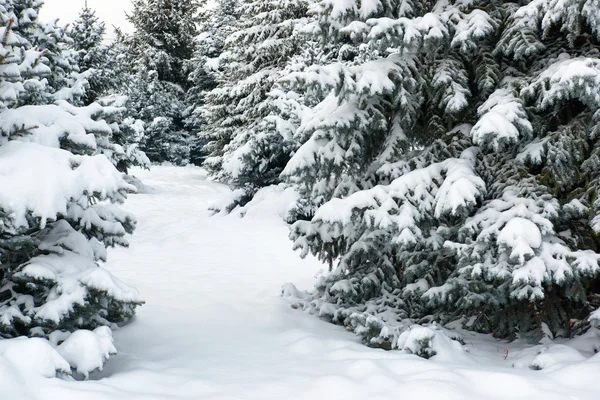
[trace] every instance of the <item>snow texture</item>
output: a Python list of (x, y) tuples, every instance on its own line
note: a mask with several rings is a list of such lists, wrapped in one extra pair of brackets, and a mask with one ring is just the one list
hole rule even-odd
[(136, 190), (133, 186), (126, 184), (121, 175), (104, 155), (88, 156), (78, 156), (61, 149), (48, 147), (35, 143), (12, 141), (0, 146), (0, 202), (5, 212), (11, 216), (14, 227), (27, 227), (27, 217), (28, 213), (41, 219), (42, 228), (50, 220), (55, 220), (59, 214), (66, 215), (68, 205), (87, 197), (87, 193), (98, 193), (101, 198), (126, 188)]
[(113, 344), (112, 331), (107, 326), (97, 327), (94, 331), (84, 330), (79, 330), (72, 333), (63, 343), (58, 346), (58, 352), (78, 373), (83, 374), (85, 378), (89, 378), (89, 373), (102, 370), (105, 361), (109, 359), (111, 355), (118, 354)]
[[(138, 287), (147, 304), (139, 309), (135, 322), (114, 332), (114, 343), (122, 351), (86, 382), (54, 378), (56, 371), (69, 371), (69, 364), (64, 360), (67, 341), (56, 348), (44, 339), (17, 339), (0, 341), (0, 380), (3, 398), (24, 400), (77, 399), (95, 400), (222, 399), (397, 399), (400, 393), (403, 399), (467, 399), (594, 400), (599, 398), (600, 357), (593, 355), (600, 342), (599, 331), (595, 329), (572, 341), (556, 341), (533, 348), (520, 341), (509, 343), (485, 335), (461, 332), (465, 345), (448, 338), (449, 332), (432, 327), (411, 330), (402, 341), (402, 348), (408, 350), (417, 340), (432, 336), (437, 355), (427, 360), (405, 351), (387, 351), (365, 347), (352, 333), (294, 309), (289, 299), (280, 297), (282, 282), (293, 281), (303, 288), (310, 288), (323, 265), (311, 258), (301, 260), (291, 249), (286, 236), (287, 229), (276, 209), (256, 203), (245, 211), (250, 217), (212, 215), (206, 208), (218, 198), (228, 193), (227, 187), (206, 180), (206, 173), (196, 168), (155, 167), (150, 171), (135, 170), (135, 175), (156, 191), (130, 197), (124, 208), (134, 211), (141, 221), (128, 249), (115, 249), (106, 268)], [(112, 349), (100, 332), (86, 332), (73, 337), (86, 341), (98, 340), (95, 355), (99, 359)], [(274, 188), (263, 197), (269, 204), (283, 204), (290, 199), (285, 192)], [(92, 363), (83, 365), (72, 359), (73, 370), (94, 368)], [(299, 293), (288, 285), (285, 292), (297, 298)], [(64, 340), (58, 332), (52, 338)], [(531, 369), (530, 365), (538, 365), (542, 370)]]

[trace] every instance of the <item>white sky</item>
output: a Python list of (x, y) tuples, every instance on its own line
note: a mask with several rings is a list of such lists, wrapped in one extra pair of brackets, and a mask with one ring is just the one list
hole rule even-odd
[[(107, 40), (113, 39), (113, 25), (121, 28), (126, 32), (131, 32), (132, 28), (126, 19), (125, 13), (130, 11), (132, 7), (131, 0), (88, 0), (88, 6), (92, 9), (96, 11), (96, 15), (106, 24), (107, 30)], [(61, 25), (65, 25), (74, 21), (78, 16), (85, 3), (85, 0), (45, 0), (45, 4), (42, 8), (40, 14), (40, 19), (45, 21), (57, 18), (59, 18)]]

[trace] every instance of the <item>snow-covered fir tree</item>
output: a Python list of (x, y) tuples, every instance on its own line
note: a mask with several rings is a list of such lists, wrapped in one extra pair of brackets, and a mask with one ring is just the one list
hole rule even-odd
[(37, 2), (29, 2), (33, 8), (27, 9), (18, 0), (0, 0), (0, 71), (0, 184), (0, 337), (57, 335), (66, 338), (70, 332), (122, 323), (131, 318), (141, 301), (137, 291), (120, 281), (97, 264), (107, 258), (107, 247), (128, 245), (124, 235), (133, 231), (136, 223), (134, 217), (117, 206), (125, 200), (127, 192), (133, 190), (107, 157), (116, 158), (121, 149), (109, 142), (116, 127), (112, 122), (121, 109), (93, 104), (87, 107), (77, 107), (63, 100), (51, 105), (31, 105), (27, 103), (32, 87), (43, 88), (57, 74), (62, 80), (65, 69), (54, 70), (55, 65), (67, 65), (69, 61), (59, 59), (60, 52), (54, 54), (51, 62), (46, 53), (29, 41), (31, 37), (20, 33), (33, 27), (40, 32), (53, 31), (55, 25), (45, 26), (37, 20)]
[(315, 291), (300, 302), (304, 307), (354, 329), (372, 345), (397, 348), (401, 331), (413, 323), (460, 321), (467, 328), (511, 338), (526, 334), (534, 340), (544, 334), (570, 336), (600, 322), (600, 311), (595, 311), (588, 300), (599, 292), (600, 224), (598, 194), (600, 141), (598, 135), (600, 95), (600, 7), (596, 0), (536, 0), (514, 3), (493, 0), (455, 1), (395, 0), (383, 1), (320, 0), (310, 7), (317, 21), (306, 29), (323, 38), (321, 47), (327, 61), (286, 77), (292, 87), (303, 86), (307, 102), (319, 102), (295, 130), (295, 139), (302, 144), (282, 172), (287, 182), (296, 187), (300, 197), (289, 218), (306, 220), (294, 223), (291, 236), (302, 255), (313, 253), (336, 269), (318, 283)]
[(114, 68), (114, 61), (110, 58), (115, 55), (109, 52), (109, 47), (103, 44), (106, 28), (104, 22), (100, 21), (93, 10), (86, 5), (82, 10), (78, 18), (73, 25), (70, 33), (73, 40), (72, 45), (73, 49), (77, 52), (78, 59), (78, 67), (80, 72), (84, 73), (89, 85), (86, 90), (83, 100), (84, 104), (89, 104), (117, 87), (118, 78), (114, 75), (119, 70)]
[(94, 102), (104, 106), (103, 110), (109, 109), (116, 111), (111, 115), (102, 115), (104, 119), (115, 127), (110, 138), (110, 144), (113, 148), (108, 156), (119, 171), (126, 173), (131, 166), (149, 167), (150, 160), (140, 148), (144, 138), (143, 122), (133, 116), (136, 110), (130, 110), (126, 107), (128, 98), (125, 94), (131, 89), (132, 75), (129, 63), (131, 59), (127, 56), (128, 46), (127, 41), (120, 31), (117, 31), (117, 40), (109, 45), (104, 44), (105, 24), (96, 16), (94, 11), (86, 6), (70, 31), (72, 38), (71, 48), (76, 51), (78, 64), (79, 75), (85, 78), (87, 85), (84, 94), (81, 99), (84, 105), (90, 105)]
[(25, 80), (25, 90), (19, 98), (20, 104), (50, 104), (57, 100), (67, 100), (80, 105), (88, 83), (86, 78), (78, 74), (77, 55), (71, 48), (72, 40), (65, 27), (58, 25), (58, 21), (47, 23), (42, 23), (37, 19), (39, 11), (43, 4), (43, 0), (15, 0), (6, 5), (7, 9), (14, 17), (13, 31), (25, 39), (23, 48), (29, 50), (37, 50), (43, 53), (44, 63), (50, 67), (53, 73), (42, 77), (42, 79)]
[(186, 89), (188, 83), (187, 74), (185, 67), (186, 61), (192, 58), (195, 48), (194, 40), (197, 35), (197, 30), (195, 24), (195, 16), (199, 9), (198, 1), (170, 0), (159, 0), (155, 1), (141, 0), (134, 0), (133, 5), (133, 11), (127, 16), (136, 29), (133, 38), (134, 46), (133, 50), (138, 62), (149, 70), (157, 71), (159, 80), (174, 83)]
[(136, 126), (136, 130), (141, 130), (139, 134), (139, 142), (141, 150), (145, 152), (151, 162), (162, 162), (166, 161), (181, 165), (187, 164), (189, 155), (189, 134), (184, 124), (185, 93), (180, 86), (159, 80), (157, 71), (149, 71), (145, 73), (140, 72), (133, 74), (124, 92), (127, 100), (124, 106), (127, 110), (127, 116)]
[(186, 0), (135, 0), (133, 4), (133, 10), (128, 17), (135, 29), (130, 41), (129, 51), (135, 74), (127, 94), (130, 98), (126, 108), (133, 110), (132, 118), (143, 120), (146, 132), (142, 144), (142, 148), (151, 160), (157, 162), (168, 161), (180, 164), (188, 163), (189, 156), (189, 133), (185, 126), (185, 95), (189, 85), (187, 62), (193, 57), (195, 49), (194, 39), (197, 35), (195, 17), (199, 7), (199, 2)]
[(202, 108), (206, 94), (217, 86), (219, 75), (223, 72), (219, 60), (225, 46), (225, 41), (227, 37), (238, 29), (239, 21), (239, 15), (238, 0), (221, 0), (212, 8), (203, 3), (200, 4), (201, 10), (198, 16), (198, 28), (199, 34), (196, 39), (197, 47), (193, 58), (189, 61), (188, 66), (190, 73), (188, 77), (189, 81), (189, 87), (186, 97), (187, 107), (185, 124), (191, 135), (190, 146), (190, 162), (197, 165), (201, 165), (206, 157), (205, 146), (207, 142), (206, 138), (200, 136), (200, 132), (204, 123), (202, 116)]
[(206, 95), (205, 103), (199, 110), (204, 123), (201, 127), (201, 137), (207, 141), (205, 152), (208, 156), (204, 164), (216, 177), (236, 190), (236, 198), (229, 208), (247, 201), (252, 197), (258, 188), (280, 182), (280, 173), (297, 146), (292, 139), (294, 121), (301, 106), (292, 93), (285, 93), (278, 82), (297, 65), (292, 61), (305, 50), (306, 41), (299, 29), (307, 23), (306, 12), (309, 3), (303, 0), (275, 1), (256, 0), (241, 3), (238, 10), (241, 16), (237, 30), (226, 38), (223, 49), (216, 64), (220, 71), (214, 75), (219, 85)]

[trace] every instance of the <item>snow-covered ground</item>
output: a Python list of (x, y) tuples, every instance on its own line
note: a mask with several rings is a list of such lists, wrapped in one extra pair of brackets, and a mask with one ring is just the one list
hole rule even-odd
[[(108, 268), (118, 277), (138, 288), (147, 304), (140, 308), (134, 321), (114, 333), (118, 355), (111, 358), (102, 372), (91, 376), (91, 380), (78, 382), (18, 373), (0, 377), (0, 399), (128, 399), (330, 399), (545, 399), (600, 399), (600, 355), (593, 356), (593, 345), (600, 346), (597, 331), (570, 343), (571, 347), (555, 345), (541, 355), (544, 345), (527, 349), (517, 344), (501, 342), (482, 335), (464, 336), (467, 351), (426, 360), (410, 355), (367, 348), (352, 333), (294, 309), (280, 295), (282, 283), (293, 282), (302, 289), (310, 289), (321, 266), (315, 259), (302, 260), (291, 249), (286, 227), (277, 214), (277, 199), (267, 199), (259, 209), (244, 218), (209, 215), (208, 206), (228, 191), (225, 187), (208, 181), (201, 169), (192, 168), (158, 167), (149, 172), (135, 172), (154, 192), (131, 196), (125, 207), (136, 214), (139, 224), (129, 249), (110, 250)], [(542, 371), (527, 368), (536, 359)], [(4, 365), (6, 356), (0, 358), (0, 370)]]

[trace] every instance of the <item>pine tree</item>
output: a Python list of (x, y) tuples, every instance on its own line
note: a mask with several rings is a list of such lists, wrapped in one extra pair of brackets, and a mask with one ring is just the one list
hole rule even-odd
[(240, 194), (230, 208), (249, 200), (259, 188), (280, 182), (279, 175), (295, 148), (295, 143), (291, 141), (290, 122), (296, 114), (288, 111), (290, 106), (294, 107), (294, 99), (287, 98), (279, 85), (279, 80), (289, 73), (292, 59), (304, 50), (298, 28), (306, 23), (307, 2), (294, 0), (284, 2), (259, 0), (242, 3), (239, 8), (241, 15), (238, 29), (227, 37), (224, 49), (219, 58), (219, 72), (215, 74), (218, 86), (206, 94), (205, 103), (199, 110), (205, 124), (201, 128), (201, 137), (208, 142), (205, 149), (208, 156), (204, 164), (218, 179), (227, 183)]
[(149, 70), (157, 71), (159, 80), (173, 83), (187, 89), (187, 73), (185, 67), (186, 61), (192, 58), (195, 48), (194, 39), (197, 34), (195, 23), (195, 16), (199, 8), (198, 1), (180, 0), (160, 0), (156, 1), (136, 0), (133, 5), (134, 10), (128, 17), (136, 30), (133, 37), (134, 46), (133, 50), (139, 64)]
[(190, 151), (190, 162), (197, 165), (201, 165), (206, 157), (205, 147), (207, 143), (206, 138), (199, 136), (204, 122), (202, 115), (202, 109), (205, 104), (205, 95), (216, 87), (223, 70), (219, 60), (225, 46), (225, 41), (227, 37), (238, 29), (239, 19), (237, 0), (220, 0), (214, 8), (208, 8), (205, 3), (201, 5), (202, 10), (199, 15), (198, 22), (200, 34), (197, 38), (197, 48), (193, 57), (188, 64), (190, 74), (188, 78), (190, 86), (186, 95), (187, 110), (185, 123), (191, 134)]
[(71, 36), (73, 40), (72, 48), (77, 52), (78, 58), (78, 67), (80, 72), (85, 74), (89, 85), (86, 91), (83, 101), (86, 106), (102, 96), (108, 94), (109, 91), (117, 87), (113, 66), (111, 63), (111, 55), (108, 47), (103, 44), (103, 39), (106, 31), (105, 24), (99, 20), (94, 11), (89, 8), (86, 5), (71, 29)]
[(321, 1), (310, 7), (317, 21), (308, 28), (322, 37), (320, 62), (287, 78), (292, 85), (305, 87), (306, 104), (317, 103), (294, 133), (301, 145), (283, 171), (286, 181), (297, 188), (299, 199), (291, 219), (307, 219), (293, 224), (291, 236), (303, 256), (312, 253), (337, 268), (322, 280), (303, 306), (353, 328), (372, 345), (396, 348), (407, 322), (461, 321), (465, 327), (510, 338), (525, 334), (534, 341), (547, 332), (562, 336), (577, 334), (600, 321), (600, 311), (594, 311), (589, 300), (598, 294), (600, 265), (598, 184), (598, 105), (600, 101), (600, 61), (598, 57), (600, 8), (595, 0), (532, 0), (519, 5), (500, 1), (441, 2), (401, 0), (385, 2)]
[(124, 284), (98, 265), (98, 261), (105, 260), (107, 247), (128, 245), (124, 236), (134, 230), (136, 222), (133, 216), (118, 207), (132, 188), (106, 157), (114, 147), (109, 140), (114, 128), (104, 118), (115, 114), (118, 110), (95, 105), (81, 108), (64, 101), (51, 105), (29, 105), (30, 86), (44, 88), (44, 83), (56, 74), (62, 79), (63, 70), (53, 70), (56, 64), (67, 65), (68, 61), (57, 59), (61, 53), (54, 53), (55, 61), (50, 61), (46, 52), (38, 49), (18, 30), (33, 26), (41, 32), (53, 31), (54, 25), (47, 27), (37, 21), (37, 2), (31, 2), (33, 9), (17, 8), (23, 4), (12, 0), (0, 0), (0, 71), (0, 168), (3, 172), (0, 187), (0, 337), (14, 337), (23, 335), (47, 337), (54, 332), (69, 333), (81, 328), (90, 329), (126, 322), (141, 302), (136, 290)]
[[(40, 79), (25, 80), (26, 91), (19, 98), (22, 104), (50, 104), (57, 100), (67, 100), (74, 103), (81, 104), (81, 99), (85, 92), (88, 83), (86, 79), (78, 74), (77, 55), (71, 48), (72, 40), (65, 28), (58, 25), (57, 21), (49, 23), (40, 23), (37, 18), (39, 11), (43, 4), (42, 0), (15, 0), (7, 3), (6, 8), (9, 13), (14, 16), (13, 31), (25, 39), (23, 49), (25, 51), (39, 51), (43, 52), (44, 63), (50, 67), (53, 72)], [(22, 77), (27, 78), (27, 70)]]
[(143, 121), (146, 131), (142, 147), (151, 160), (157, 162), (167, 161), (183, 164), (187, 163), (189, 158), (189, 133), (185, 126), (185, 94), (189, 86), (187, 63), (193, 57), (195, 49), (194, 39), (196, 35), (195, 17), (199, 6), (199, 2), (184, 0), (161, 0), (157, 1), (137, 0), (133, 2), (134, 10), (128, 17), (134, 26), (135, 31), (130, 41), (129, 51), (134, 67), (135, 75), (132, 80), (127, 94), (130, 99), (126, 107), (132, 110), (132, 117)]
[(79, 71), (88, 83), (82, 98), (83, 104), (87, 105), (91, 115), (95, 118), (101, 118), (110, 123), (113, 130), (109, 136), (96, 137), (101, 146), (103, 152), (121, 172), (127, 173), (130, 167), (137, 166), (148, 168), (150, 161), (140, 147), (144, 138), (143, 122), (130, 115), (136, 111), (127, 109), (127, 98), (124, 94), (130, 89), (131, 79), (131, 72), (129, 68), (128, 46), (126, 36), (117, 30), (117, 41), (109, 45), (104, 45), (105, 24), (99, 20), (93, 11), (86, 6), (70, 31), (73, 39), (71, 46), (76, 51)]
[(141, 148), (152, 162), (168, 161), (180, 165), (184, 165), (188, 162), (189, 152), (189, 134), (184, 125), (182, 112), (185, 108), (184, 99), (186, 94), (179, 86), (159, 80), (157, 71), (150, 71), (146, 74), (136, 73), (129, 84), (126, 93), (127, 101), (124, 105), (128, 111), (127, 116), (133, 120), (141, 122), (140, 126), (144, 132), (139, 142)]

